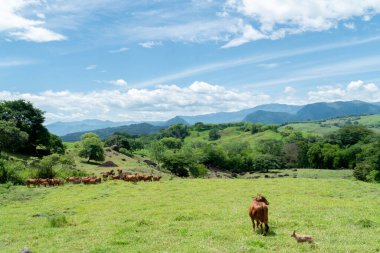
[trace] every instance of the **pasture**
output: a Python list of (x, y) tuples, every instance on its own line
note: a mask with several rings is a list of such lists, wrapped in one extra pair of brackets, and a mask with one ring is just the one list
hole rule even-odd
[[(110, 252), (335, 252), (380, 252), (380, 186), (346, 179), (277, 178), (252, 180), (240, 179), (177, 179), (154, 182), (127, 183), (123, 181), (110, 181), (97, 185), (71, 185), (67, 184), (63, 187), (37, 188), (28, 188), (24, 186), (0, 185), (0, 252), (18, 252), (26, 245), (34, 252), (89, 252), (93, 253)], [(253, 233), (250, 219), (248, 215), (248, 208), (253, 196), (258, 193), (264, 194), (270, 203), (269, 208), (269, 235), (265, 237), (257, 233)], [(314, 246), (307, 244), (298, 244), (290, 235), (294, 229), (298, 232), (312, 235), (316, 242)]]

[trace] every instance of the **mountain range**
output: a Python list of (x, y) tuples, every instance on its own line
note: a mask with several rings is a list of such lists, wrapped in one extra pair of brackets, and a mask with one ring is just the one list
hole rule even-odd
[(79, 140), (80, 135), (86, 132), (91, 131), (98, 134), (103, 138), (115, 132), (127, 132), (131, 134), (145, 134), (156, 133), (168, 126), (181, 123), (182, 124), (191, 125), (197, 122), (210, 123), (222, 123), (243, 121), (267, 124), (282, 124), (288, 122), (294, 122), (318, 120), (344, 116), (370, 114), (380, 114), (380, 103), (369, 103), (361, 101), (351, 101), (345, 102), (339, 101), (330, 103), (324, 102), (314, 103), (301, 106), (297, 105), (277, 104), (270, 104), (260, 105), (253, 108), (232, 112), (222, 112), (202, 115), (188, 116), (177, 116), (167, 121), (143, 122), (133, 121), (123, 122), (119, 122), (95, 120), (87, 120), (72, 122), (58, 122), (47, 125), (49, 131), (62, 137), (63, 141), (72, 141)]

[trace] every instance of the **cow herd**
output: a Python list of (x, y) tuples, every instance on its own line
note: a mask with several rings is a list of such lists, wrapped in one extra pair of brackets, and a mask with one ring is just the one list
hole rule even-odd
[(135, 173), (133, 174), (129, 172), (123, 172), (123, 170), (118, 169), (117, 174), (112, 170), (99, 173), (103, 176), (99, 177), (95, 176), (77, 177), (69, 177), (64, 180), (63, 179), (51, 178), (53, 179), (31, 178), (26, 180), (25, 183), (28, 187), (32, 186), (36, 187), (43, 186), (60, 186), (64, 185), (65, 181), (68, 183), (79, 184), (83, 183), (84, 184), (97, 184), (101, 183), (103, 177), (103, 181), (112, 180), (123, 180), (127, 182), (151, 181), (160, 181), (161, 176), (146, 175), (141, 173)]
[(35, 179), (27, 179), (25, 183), (29, 187), (32, 185), (36, 187), (37, 186), (41, 186), (41, 185), (46, 187), (47, 186), (60, 186), (64, 185), (64, 180), (60, 179), (46, 179), (39, 178)]
[(101, 172), (104, 181), (109, 180), (107, 179), (118, 180), (123, 180), (127, 182), (149, 181), (160, 181), (161, 177), (161, 176), (146, 175), (141, 173), (135, 173), (133, 174), (129, 172), (124, 172), (123, 170), (117, 169), (117, 173), (115, 174), (114, 170), (107, 171), (105, 172)]

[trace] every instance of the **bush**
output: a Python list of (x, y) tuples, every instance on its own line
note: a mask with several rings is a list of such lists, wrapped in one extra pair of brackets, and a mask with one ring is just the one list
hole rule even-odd
[(197, 164), (196, 166), (192, 167), (189, 169), (192, 176), (196, 178), (199, 177), (203, 177), (207, 175), (208, 171), (206, 166), (202, 164)]
[(127, 148), (120, 148), (119, 151), (119, 153), (123, 154), (129, 157), (133, 157), (134, 156), (132, 152), (131, 151), (126, 149)]
[(356, 179), (364, 181), (368, 181), (368, 177), (372, 169), (370, 165), (365, 163), (359, 163), (354, 169), (353, 174)]
[(23, 178), (21, 174), (22, 171), (25, 170), (25, 166), (22, 163), (13, 161), (11, 162), (7, 160), (3, 159), (0, 159), (0, 183), (5, 183), (10, 182), (14, 184), (23, 184)]
[(54, 215), (49, 217), (48, 216), (48, 221), (50, 226), (55, 228), (62, 227), (66, 226), (68, 223), (65, 215)]

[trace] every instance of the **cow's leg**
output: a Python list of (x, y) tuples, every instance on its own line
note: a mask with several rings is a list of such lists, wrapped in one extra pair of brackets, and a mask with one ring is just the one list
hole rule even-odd
[(269, 226), (266, 222), (265, 227), (265, 234), (267, 234), (269, 230)]
[(253, 218), (251, 218), (252, 222), (253, 230), (255, 233), (255, 222)]

